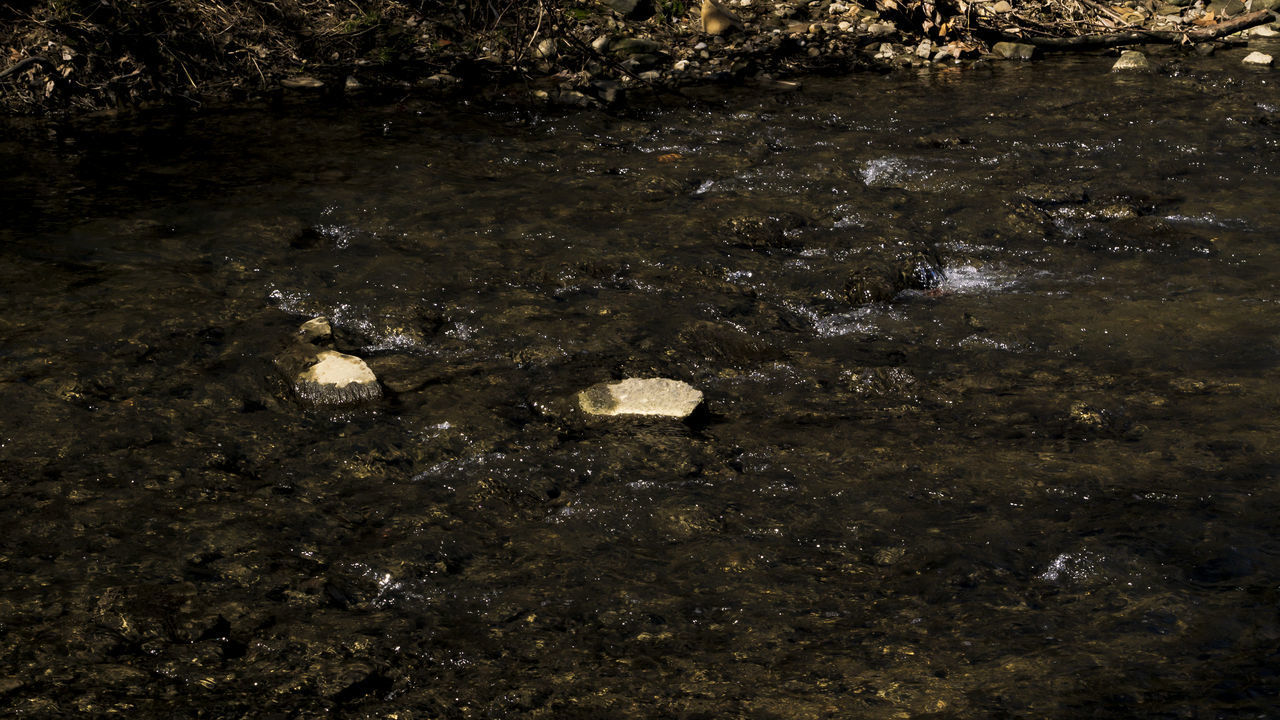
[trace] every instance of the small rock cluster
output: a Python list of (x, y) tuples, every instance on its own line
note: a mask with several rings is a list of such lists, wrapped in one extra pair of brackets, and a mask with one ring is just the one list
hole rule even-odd
[[(337, 409), (353, 407), (382, 398), (382, 389), (377, 377), (364, 359), (328, 348), (335, 342), (328, 318), (316, 317), (302, 324), (289, 346), (276, 359), (275, 364), (290, 385), (292, 392), (303, 405), (313, 409)], [(660, 378), (630, 378), (617, 382), (596, 384), (578, 394), (580, 409), (590, 416), (649, 416), (682, 419), (688, 417), (702, 403), (703, 394), (683, 381)]]
[(335, 408), (352, 406), (379, 399), (383, 394), (374, 372), (361, 358), (326, 348), (334, 343), (332, 329), (327, 318), (317, 317), (302, 324), (292, 344), (276, 358), (276, 365), (290, 384), (292, 391), (303, 404), (315, 408)]

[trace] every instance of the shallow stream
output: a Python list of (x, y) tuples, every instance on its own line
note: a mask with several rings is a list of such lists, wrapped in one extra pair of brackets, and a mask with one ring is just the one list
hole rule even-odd
[[(1118, 77), (1102, 57), (809, 81), (802, 92), (700, 90), (630, 113), (514, 110), (478, 103), (228, 110), (7, 128), (0, 146), (0, 458), (0, 712), (15, 716), (501, 718), (1275, 717), (1280, 699), (1280, 492), (1276, 448), (1280, 394), (1280, 100), (1273, 74), (1240, 68), (1237, 58), (1165, 57), (1172, 72)], [(366, 358), (386, 391), (377, 403), (343, 412), (303, 407), (272, 363), (305, 319), (331, 317), (339, 349)], [(574, 394), (593, 383), (627, 377), (675, 377), (704, 391), (704, 408), (690, 420), (589, 420), (574, 410)], [(890, 302), (860, 301), (859, 281), (924, 257), (929, 276), (891, 287)]]

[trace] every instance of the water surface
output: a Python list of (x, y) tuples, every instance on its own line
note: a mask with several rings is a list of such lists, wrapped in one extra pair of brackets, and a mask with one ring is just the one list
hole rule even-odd
[[(1271, 75), (1237, 67), (1238, 60), (1173, 57), (1172, 73), (1113, 77), (1106, 57), (808, 82), (803, 93), (695, 91), (692, 101), (625, 113), (509, 110), (475, 103), (226, 111), (13, 128), (0, 143), (0, 286), (0, 694), (5, 714), (247, 717), (552, 718), (1272, 717), (1280, 688), (1280, 498), (1275, 451), (1278, 366), (1280, 104)], [(340, 349), (366, 358), (385, 384), (382, 401), (344, 412), (302, 407), (272, 364), (303, 320), (331, 317)], [(573, 410), (577, 390), (621, 377), (676, 377), (705, 392), (705, 410), (687, 422), (587, 420)], [(922, 255), (938, 260), (943, 279), (906, 287), (888, 302), (856, 303), (845, 290), (867, 270)]]

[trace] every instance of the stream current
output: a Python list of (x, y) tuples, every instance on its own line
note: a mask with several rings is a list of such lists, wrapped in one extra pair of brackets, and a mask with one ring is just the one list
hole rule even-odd
[[(1280, 99), (1272, 76), (1227, 59), (1167, 56), (1172, 72), (1113, 76), (1104, 57), (808, 81), (802, 93), (695, 91), (693, 101), (619, 114), (409, 101), (377, 108), (311, 106), (9, 126), (0, 146), (0, 564), (0, 711), (9, 716), (503, 718), (1276, 717), (1280, 690), (1280, 496), (1276, 451), (1280, 394)], [(305, 319), (331, 317), (339, 349), (365, 358), (383, 383), (383, 399), (343, 412), (303, 407), (272, 363)], [(704, 408), (692, 420), (587, 420), (573, 408), (579, 389), (624, 377), (674, 377), (704, 392)], [(937, 260), (929, 282), (901, 286), (889, 302), (862, 302), (848, 290), (864, 271), (910, 256)]]

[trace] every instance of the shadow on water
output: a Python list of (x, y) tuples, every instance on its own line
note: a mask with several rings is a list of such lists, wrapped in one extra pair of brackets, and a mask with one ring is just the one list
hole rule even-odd
[[(23, 129), (4, 140), (1, 333), (0, 706), (13, 715), (468, 717), (1258, 717), (1274, 712), (1278, 685), (1276, 425), (1277, 382), (1276, 105), (1268, 76), (1184, 60), (1170, 73), (1133, 79), (1108, 76), (1104, 57), (1023, 66), (812, 82), (799, 95), (706, 96), (693, 105), (615, 116), (405, 103), (376, 109), (302, 107), (286, 115), (240, 111)], [(383, 399), (359, 409), (317, 412), (298, 405), (272, 363), (304, 319), (329, 316), (340, 348), (366, 358), (384, 387)], [(704, 391), (705, 405), (691, 421), (593, 422), (574, 411), (574, 394), (595, 382), (633, 376), (679, 378)]]

